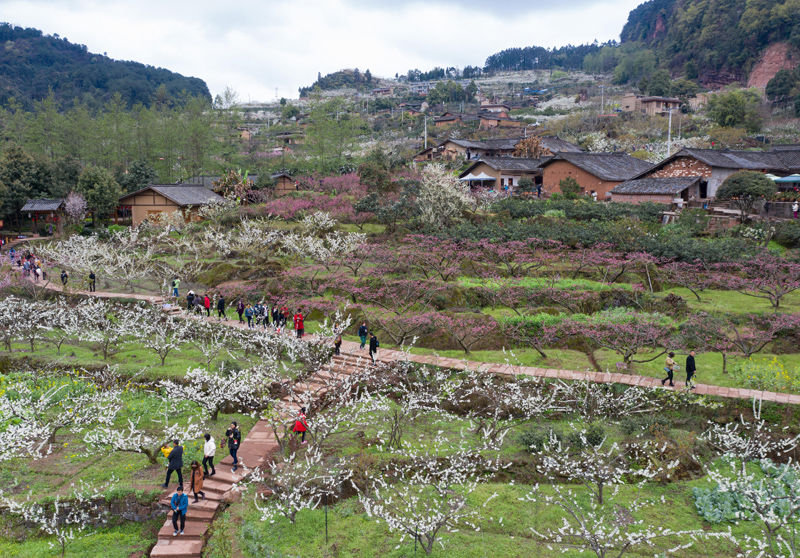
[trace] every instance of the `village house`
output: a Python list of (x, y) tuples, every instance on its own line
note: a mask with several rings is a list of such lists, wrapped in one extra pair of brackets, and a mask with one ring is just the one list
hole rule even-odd
[[(416, 154), (413, 160), (419, 162), (438, 160), (454, 161), (460, 159), (479, 159), (485, 157), (513, 157), (517, 144), (525, 137), (513, 137), (511, 138), (498, 138), (483, 140), (448, 139), (436, 146), (430, 147)], [(581, 150), (578, 146), (554, 136), (539, 136), (543, 147), (552, 153), (561, 152), (580, 152)]]
[(512, 107), (504, 104), (494, 104), (489, 102), (480, 104), (480, 112), (489, 112), (495, 114), (499, 116), (503, 116), (507, 117)]
[(270, 177), (274, 183), (274, 191), (276, 195), (284, 195), (290, 192), (297, 191), (298, 187), (297, 181), (290, 175), (284, 172), (274, 174)]
[(542, 178), (544, 190), (548, 193), (561, 193), (560, 182), (569, 177), (574, 178), (580, 186), (583, 194), (589, 195), (599, 200), (609, 199), (611, 190), (619, 184), (633, 178), (651, 168), (651, 164), (623, 153), (579, 153), (559, 152), (552, 158), (542, 163)]
[(651, 116), (656, 115), (664, 115), (668, 114), (670, 110), (676, 110), (680, 108), (681, 102), (679, 98), (656, 96), (643, 96), (630, 93), (622, 97), (621, 108), (624, 112), (637, 112)]
[(611, 190), (611, 201), (637, 204), (648, 202), (668, 205), (672, 204), (681, 206), (687, 202), (700, 199), (700, 177), (654, 178), (650, 177), (630, 180), (619, 184)]
[(800, 147), (795, 146), (775, 147), (768, 151), (717, 150), (685, 148), (665, 159), (635, 178), (700, 177), (699, 198), (714, 198), (719, 187), (727, 177), (741, 170), (749, 170), (780, 175), (786, 175), (800, 171)]
[(200, 220), (198, 210), (203, 206), (212, 202), (223, 201), (222, 197), (200, 184), (179, 184), (157, 185), (153, 184), (145, 187), (135, 192), (122, 196), (119, 201), (120, 209), (123, 213), (129, 213), (131, 218), (131, 225), (136, 226), (146, 220), (157, 219), (168, 213), (180, 211), (186, 222)]
[(542, 177), (541, 164), (546, 158), (538, 159), (507, 157), (485, 157), (475, 162), (459, 175), (459, 179), (464, 182), (468, 182), (473, 189), (480, 187), (489, 188), (499, 191), (508, 190), (519, 186), (519, 181), (524, 178), (530, 178), (535, 185), (541, 185)]
[(55, 232), (60, 236), (63, 232), (64, 210), (65, 202), (64, 198), (51, 199), (45, 198), (38, 199), (28, 199), (20, 210), (23, 218), (28, 217), (33, 223), (33, 228), (36, 232), (40, 226), (51, 227), (51, 232)]
[(524, 127), (526, 123), (520, 120), (516, 120), (500, 114), (488, 112), (483, 112), (478, 115), (481, 129), (502, 128), (517, 128)]
[(474, 115), (459, 113), (446, 112), (438, 117), (434, 118), (434, 127), (441, 127), (450, 126), (456, 124), (462, 124), (468, 122), (473, 122), (479, 119)]

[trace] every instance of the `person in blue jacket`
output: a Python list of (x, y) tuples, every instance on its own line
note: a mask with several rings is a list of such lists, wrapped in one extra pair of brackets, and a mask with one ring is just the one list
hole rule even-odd
[[(179, 533), (183, 536), (185, 526), (186, 516), (188, 508), (188, 496), (183, 493), (183, 488), (180, 484), (176, 490), (171, 499), (170, 505), (173, 512), (172, 522), (174, 530), (173, 536), (177, 536)], [(178, 524), (180, 518), (180, 531)]]

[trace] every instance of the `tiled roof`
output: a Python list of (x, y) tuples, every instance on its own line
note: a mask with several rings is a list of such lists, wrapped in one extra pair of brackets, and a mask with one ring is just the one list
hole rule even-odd
[(564, 160), (603, 180), (610, 181), (622, 181), (629, 180), (649, 170), (653, 166), (647, 162), (623, 153), (581, 153), (559, 152), (551, 159), (541, 164), (544, 166), (555, 160)]
[(23, 212), (36, 212), (55, 211), (59, 210), (65, 201), (62, 197), (58, 199), (28, 199), (20, 211)]
[[(514, 150), (518, 143), (525, 138), (521, 137), (516, 137), (512, 138), (497, 138), (478, 141), (472, 140), (456, 139), (446, 140), (465, 148), (491, 150)], [(552, 152), (582, 152), (578, 146), (567, 141), (554, 136), (540, 136), (542, 141), (542, 145)]]
[(617, 185), (611, 190), (612, 194), (659, 194), (674, 195), (678, 194), (697, 183), (700, 179), (699, 177), (682, 177), (678, 178), (645, 178), (630, 180)]
[(520, 171), (529, 172), (538, 170), (543, 162), (549, 159), (549, 157), (539, 159), (527, 158), (505, 157), (484, 157), (474, 162), (464, 171), (459, 176), (464, 177), (483, 162), (493, 169), (501, 172), (506, 171)]
[(184, 206), (203, 205), (211, 202), (224, 200), (223, 198), (204, 186), (199, 184), (170, 184), (168, 185), (150, 185), (137, 191), (122, 197), (121, 200), (135, 195), (148, 190), (152, 190), (156, 192), (180, 206)]

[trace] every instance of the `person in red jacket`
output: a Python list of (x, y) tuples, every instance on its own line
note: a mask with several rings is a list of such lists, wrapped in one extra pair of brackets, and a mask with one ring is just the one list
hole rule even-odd
[(304, 334), (304, 319), (301, 308), (297, 312), (294, 316), (294, 327), (297, 334), (297, 338), (302, 338)]
[(306, 413), (306, 407), (301, 407), (300, 411), (296, 420), (293, 430), (296, 434), (301, 434), (301, 443), (306, 445), (305, 436), (307, 430)]
[(209, 294), (205, 294), (203, 298), (203, 305), (206, 311), (208, 317), (210, 317), (211, 299), (208, 295)]

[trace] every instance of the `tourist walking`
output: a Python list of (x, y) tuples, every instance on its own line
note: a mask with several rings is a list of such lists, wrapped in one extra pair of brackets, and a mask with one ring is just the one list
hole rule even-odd
[(62, 269), (60, 276), (61, 282), (62, 282), (62, 286), (66, 287), (68, 280), (68, 275), (66, 271)]
[(176, 490), (171, 499), (170, 505), (173, 512), (172, 522), (174, 530), (173, 536), (177, 536), (179, 533), (184, 535), (186, 516), (188, 509), (188, 496), (183, 493), (183, 488), (180, 484)]
[[(204, 447), (204, 456), (202, 462), (203, 469), (206, 476), (214, 476), (216, 473), (213, 461), (216, 450), (216, 443), (213, 437), (208, 432), (204, 436), (205, 440)], [(208, 473), (208, 468), (211, 467), (211, 474)]]
[(661, 380), (662, 386), (664, 385), (667, 380), (669, 380), (669, 386), (674, 387), (673, 379), (674, 371), (676, 364), (674, 360), (675, 353), (670, 352), (667, 357), (665, 363), (664, 371), (667, 373), (667, 377)]
[(183, 485), (182, 473), (183, 461), (183, 447), (179, 445), (179, 441), (177, 439), (173, 441), (173, 446), (170, 450), (166, 446), (162, 447), (162, 452), (167, 456), (168, 462), (168, 466), (165, 483), (163, 484), (163, 488), (167, 488), (169, 483), (170, 478), (173, 471), (177, 473), (179, 487)]
[(368, 330), (366, 322), (363, 322), (361, 326), (360, 326), (358, 330), (358, 334), (360, 339), (360, 348), (363, 350), (366, 344), (368, 335)]
[(207, 293), (203, 297), (203, 306), (205, 309), (208, 318), (209, 316), (210, 318), (211, 299)]
[(289, 319), (291, 315), (290, 311), (287, 306), (283, 306), (281, 312), (281, 326), (285, 329)]
[(342, 338), (341, 334), (338, 334), (334, 341), (334, 355), (340, 355), (340, 350), (342, 343)]
[(195, 295), (193, 291), (194, 290), (189, 290), (186, 297), (187, 303), (187, 311), (191, 311), (193, 306)]
[(253, 320), (254, 312), (253, 307), (248, 303), (245, 308), (244, 312), (247, 322), (247, 326), (249, 329), (253, 329)]
[(798, 219), (798, 212), (800, 209), (800, 205), (799, 205), (797, 200), (795, 200), (792, 205), (791, 208), (793, 213), (793, 217), (794, 219)]
[(369, 343), (369, 355), (374, 365), (375, 359), (375, 355), (379, 346), (379, 342), (377, 338), (374, 333), (371, 333)]
[(241, 440), (241, 434), (238, 428), (238, 423), (235, 421), (231, 423), (230, 428), (226, 431), (225, 436), (227, 440), (229, 452), (233, 460), (233, 464), (232, 471), (236, 471), (238, 467), (238, 459), (237, 454)]
[(217, 308), (218, 318), (221, 319), (227, 320), (225, 309), (225, 297), (221, 294), (217, 302)]
[(180, 280), (176, 277), (175, 277), (172, 282), (172, 292), (173, 296), (177, 298), (179, 295), (179, 288)]
[(694, 383), (692, 379), (696, 372), (695, 355), (695, 351), (692, 349), (686, 359), (686, 384), (687, 388), (691, 389), (695, 389)]
[(239, 317), (239, 321), (240, 323), (244, 323), (243, 316), (243, 314), (245, 310), (245, 305), (242, 299), (238, 299), (236, 310)]
[(191, 467), (190, 488), (194, 496), (194, 503), (198, 503), (198, 495), (204, 499), (205, 499), (205, 494), (202, 490), (203, 484), (204, 474), (197, 460), (192, 460)]
[(305, 436), (307, 429), (306, 411), (306, 407), (301, 407), (293, 429), (294, 432), (301, 435), (301, 444), (306, 444)]
[(302, 338), (304, 335), (304, 317), (302, 313), (302, 309), (298, 309), (297, 313), (293, 316), (294, 323), (294, 327), (296, 331), (297, 338)]
[(91, 292), (95, 292), (96, 290), (96, 276), (94, 272), (90, 270), (90, 273), (88, 277), (89, 281), (89, 291)]

